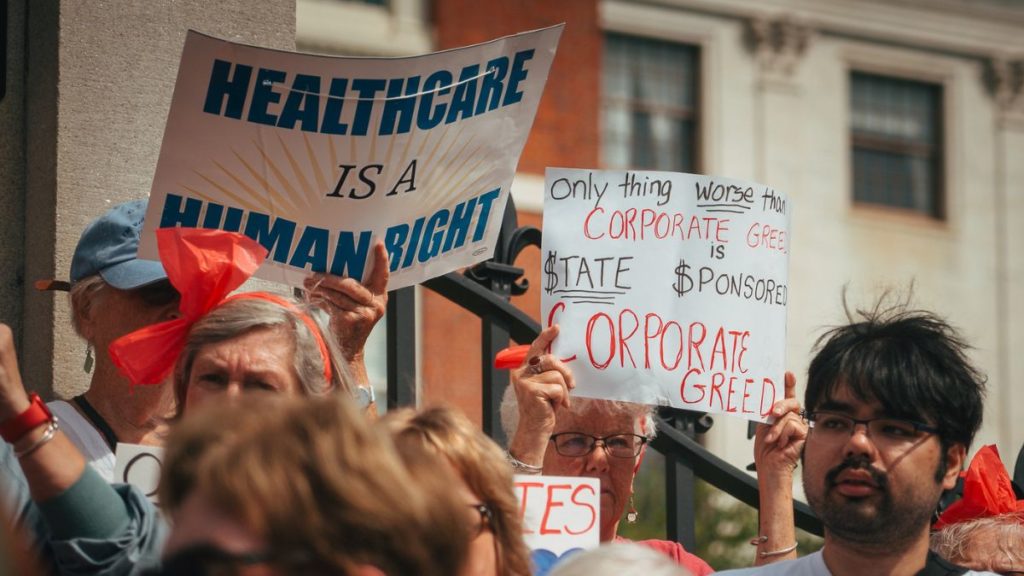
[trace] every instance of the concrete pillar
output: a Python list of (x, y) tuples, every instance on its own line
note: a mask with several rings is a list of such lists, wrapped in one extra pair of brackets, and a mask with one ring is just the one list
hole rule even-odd
[[(1024, 446), (1024, 421), (1019, 412), (1024, 403), (1024, 388), (1019, 384), (1024, 378), (1024, 356), (1020, 352), (1024, 347), (1024, 323), (1013, 320), (1024, 318), (1024, 257), (1020, 254), (1024, 243), (1024, 166), (1019, 160), (1024, 157), (1024, 61), (994, 58), (987, 63), (985, 79), (994, 103), (995, 119), (994, 137), (995, 209), (993, 230), (996, 236), (996, 287), (997, 325), (993, 327), (998, 345), (996, 369), (989, 373), (989, 401), (986, 405), (986, 419), (995, 422), (1001, 458), (1011, 472), (1018, 453)], [(998, 393), (996, 402), (992, 401), (993, 391)]]
[[(83, 227), (113, 204), (149, 194), (186, 31), (190, 28), (226, 39), (285, 50), (295, 49), (295, 0), (161, 0), (141, 3), (134, 0), (11, 0), (16, 18), (10, 22), (16, 33), (27, 38), (25, 56), (18, 54), (25, 74), (13, 92), (24, 92), (24, 109), (17, 127), (25, 132), (24, 185), (17, 189), (24, 200), (24, 246), (21, 264), (8, 269), (24, 270), (21, 357), (28, 386), (41, 392), (68, 395), (80, 392), (87, 379), (81, 368), (86, 348), (71, 328), (66, 295), (36, 292), (31, 283), (40, 278), (67, 279), (74, 246)], [(5, 148), (0, 157), (7, 175), (7, 101), (12, 95), (11, 85), (0, 112)], [(17, 209), (17, 201), (0, 195), (5, 229), (9, 202)], [(5, 247), (0, 253), (0, 265), (12, 256)]]

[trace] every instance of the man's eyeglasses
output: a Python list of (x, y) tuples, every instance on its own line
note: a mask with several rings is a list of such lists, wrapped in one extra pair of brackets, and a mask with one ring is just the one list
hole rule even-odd
[(863, 424), (869, 437), (878, 447), (904, 447), (927, 435), (939, 433), (938, 428), (917, 421), (887, 417), (867, 419), (856, 419), (840, 413), (825, 411), (804, 412), (813, 435), (822, 441), (831, 442), (847, 441), (854, 432), (857, 425)]
[(633, 458), (637, 456), (647, 441), (646, 437), (634, 434), (619, 434), (602, 437), (596, 437), (588, 434), (573, 432), (565, 432), (551, 435), (550, 441), (554, 443), (556, 452), (562, 456), (573, 457), (584, 457), (591, 453), (598, 446), (603, 447), (608, 455), (619, 458)]

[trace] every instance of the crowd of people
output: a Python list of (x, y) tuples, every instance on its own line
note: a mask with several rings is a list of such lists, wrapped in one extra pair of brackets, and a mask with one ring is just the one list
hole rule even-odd
[[(47, 404), (26, 389), (10, 329), (0, 323), (0, 503), (6, 522), (0, 549), (17, 574), (286, 574), (526, 576), (534, 572), (513, 487), (513, 473), (592, 477), (600, 479), (600, 548), (572, 556), (549, 573), (561, 576), (619, 574), (710, 574), (713, 567), (675, 541), (629, 541), (618, 534), (621, 519), (634, 517), (634, 480), (655, 428), (651, 406), (575, 396), (572, 370), (547, 350), (558, 335), (557, 325), (541, 332), (512, 376), (501, 410), (509, 446), (500, 448), (459, 412), (447, 406), (393, 410), (379, 420), (363, 362), (363, 345), (386, 308), (388, 268), (383, 244), (374, 246), (372, 273), (366, 281), (312, 274), (302, 299), (261, 292), (235, 292), (263, 262), (267, 250), (245, 236), (214, 230), (169, 229), (158, 232), (161, 263), (136, 258), (145, 205), (144, 200), (114, 207), (85, 230), (75, 251), (69, 280), (74, 330), (87, 342), (91, 387), (83, 396)], [(941, 317), (900, 304), (857, 313), (822, 337), (810, 366), (803, 403), (796, 396), (796, 378), (787, 373), (784, 398), (772, 406), (772, 423), (759, 426), (753, 447), (761, 500), (754, 566), (734, 574), (857, 575), (1024, 574), (1024, 505), (1011, 490), (1009, 507), (972, 513), (932, 530), (942, 495), (956, 488), (982, 417), (985, 380), (968, 359), (967, 344)], [(114, 450), (118, 442), (165, 446), (157, 505), (133, 486), (113, 483)], [(823, 549), (798, 558), (793, 513), (793, 479), (799, 464), (807, 500), (826, 528)]]

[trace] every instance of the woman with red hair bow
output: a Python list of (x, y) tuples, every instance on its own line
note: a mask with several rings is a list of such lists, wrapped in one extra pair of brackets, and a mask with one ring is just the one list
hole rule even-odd
[[(324, 312), (313, 306), (264, 293), (228, 294), (252, 275), (266, 256), (266, 249), (243, 235), (208, 230), (168, 229), (158, 231), (161, 259), (169, 280), (181, 295), (178, 312), (169, 320), (145, 327), (115, 340), (110, 346), (111, 359), (134, 386), (163, 382), (182, 358), (176, 373), (182, 400), (180, 411), (210, 400), (253, 390), (273, 391), (289, 394), (324, 394), (332, 391), (351, 392), (345, 364)], [(60, 573), (129, 574), (141, 558), (155, 557), (166, 531), (155, 509), (138, 491), (126, 486), (111, 487), (86, 462), (37, 395), (27, 395), (19, 373), (10, 328), (0, 324), (0, 433), (7, 442), (0, 447), (0, 474), (4, 481), (3, 495), (18, 524), (36, 536), (36, 547)]]

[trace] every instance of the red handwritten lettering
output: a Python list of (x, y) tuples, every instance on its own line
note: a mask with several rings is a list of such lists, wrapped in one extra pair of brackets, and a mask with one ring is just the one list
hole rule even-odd
[(531, 527), (526, 524), (525, 520), (525, 516), (528, 499), (528, 493), (531, 488), (536, 488), (543, 487), (544, 484), (540, 482), (515, 482), (515, 488), (520, 491), (519, 501), (520, 503), (519, 512), (520, 518), (523, 524), (523, 532), (529, 534), (535, 533), (534, 532)]
[(547, 502), (541, 523), (540, 530), (540, 535), (557, 534), (562, 533), (561, 529), (551, 528), (547, 527), (552, 508), (559, 508), (564, 506), (564, 502), (555, 500), (554, 493), (557, 490), (567, 490), (571, 488), (571, 484), (552, 484), (547, 487)]
[(748, 230), (746, 237), (747, 245), (752, 248), (763, 248), (778, 251), (782, 253), (786, 253), (786, 232), (768, 225), (762, 225), (758, 223), (754, 223)]
[(597, 519), (597, 512), (594, 506), (584, 501), (577, 500), (580, 493), (584, 491), (590, 492), (591, 498), (596, 494), (594, 488), (589, 485), (579, 485), (573, 492), (570, 500), (574, 504), (580, 507), (585, 508), (590, 512), (590, 519), (586, 526), (579, 530), (573, 530), (567, 526), (563, 527), (567, 533), (574, 536), (588, 532), (595, 526)]
[[(626, 358), (628, 356), (633, 368), (638, 367), (628, 346), (628, 340), (634, 336), (639, 328), (640, 324), (638, 316), (630, 309), (626, 308), (620, 312), (618, 320), (619, 338), (619, 351), (622, 365), (625, 366)], [(624, 326), (623, 319), (630, 316), (633, 324), (628, 333)]]

